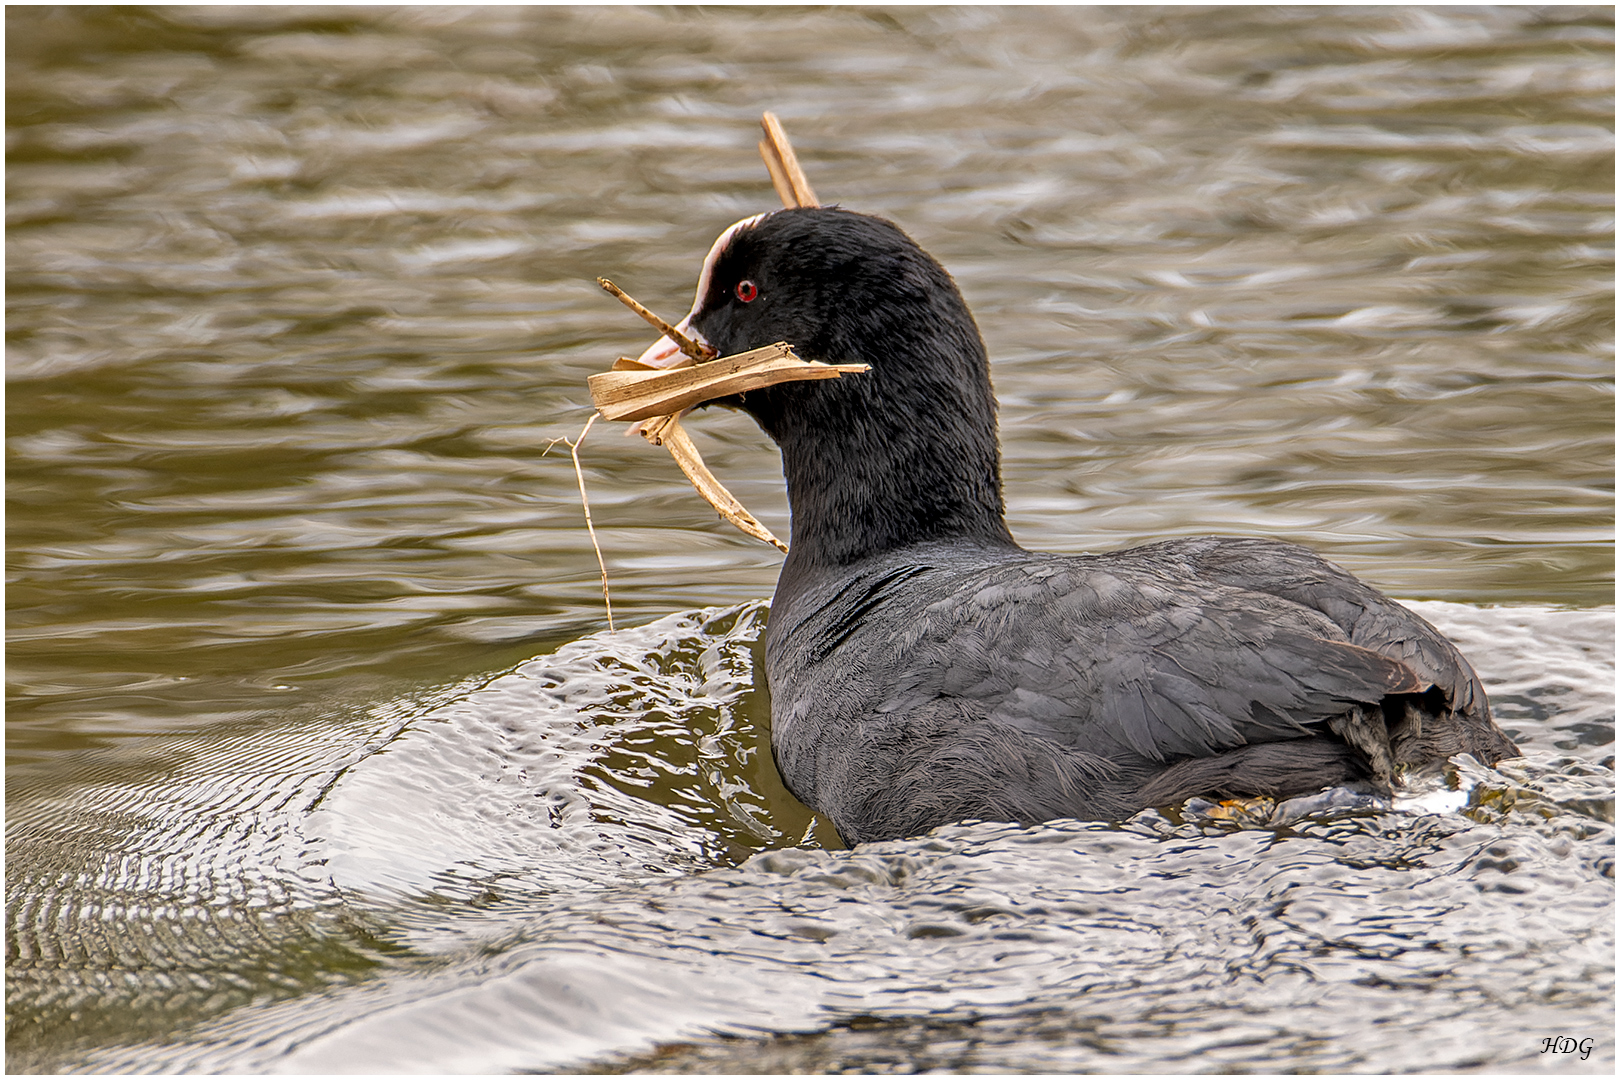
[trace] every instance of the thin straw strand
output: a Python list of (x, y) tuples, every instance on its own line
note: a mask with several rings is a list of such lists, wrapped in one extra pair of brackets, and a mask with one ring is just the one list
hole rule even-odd
[(594, 530), (579, 453), (579, 449), (595, 421), (600, 417), (600, 413), (593, 413), (577, 437), (571, 441), (564, 437), (552, 440), (542, 454), (546, 453), (559, 442), (569, 446), (588, 533), (599, 565), (609, 632), (614, 631), (614, 624), (605, 562)]

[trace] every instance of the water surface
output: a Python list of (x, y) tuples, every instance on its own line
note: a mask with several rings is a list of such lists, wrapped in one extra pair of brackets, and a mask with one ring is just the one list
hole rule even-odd
[[(13, 1069), (930, 1068), (1147, 1070), (1612, 1069), (1612, 12), (1608, 9), (243, 9), (8, 10), (8, 1063)], [(955, 274), (987, 337), (1000, 402), (1010, 526), (1028, 547), (1082, 552), (1210, 531), (1294, 539), (1408, 600), (1464, 644), (1527, 759), (1494, 771), (1460, 767), (1452, 800), (1260, 830), (1148, 814), (1125, 826), (974, 827), (846, 853), (774, 777), (754, 661), (780, 556), (717, 521), (663, 454), (600, 424), (582, 454), (621, 631), (610, 636), (566, 452), (589, 412), (583, 379), (650, 335), (590, 282), (606, 274), (670, 318), (685, 312), (701, 254), (728, 223), (776, 204), (753, 146), (764, 107), (780, 113), (822, 198), (895, 219)], [(743, 416), (713, 413), (690, 424), (715, 472), (778, 535), (789, 530), (775, 451)], [(1542, 1057), (1545, 1035), (1604, 1035), (1588, 1060)]]

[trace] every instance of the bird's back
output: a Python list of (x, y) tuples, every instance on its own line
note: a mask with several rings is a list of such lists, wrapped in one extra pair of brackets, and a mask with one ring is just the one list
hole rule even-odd
[(1360, 777), (1387, 786), (1397, 768), (1468, 751), (1490, 761), (1515, 752), (1491, 721), (1484, 690), (1457, 650), (1421, 618), (1304, 549), (1272, 541), (1197, 538), (1096, 556), (1057, 556), (1002, 545), (924, 544), (885, 553), (841, 570), (784, 575), (772, 612), (766, 659), (773, 703), (773, 745), (783, 777), (799, 797), (827, 813), (850, 841), (900, 836), (965, 817), (1033, 821), (1062, 817), (1112, 818), (1198, 794), (1293, 794)]

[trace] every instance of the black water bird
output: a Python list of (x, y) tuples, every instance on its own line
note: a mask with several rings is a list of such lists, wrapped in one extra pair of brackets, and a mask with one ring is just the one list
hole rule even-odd
[[(1302, 547), (1272, 540), (1210, 537), (1172, 540), (1108, 554), (1069, 556), (1024, 551), (1004, 525), (996, 418), (985, 348), (973, 318), (949, 274), (893, 223), (836, 208), (804, 208), (759, 215), (726, 229), (704, 262), (694, 309), (679, 326), (726, 355), (786, 340), (804, 359), (871, 364), (869, 375), (786, 384), (719, 401), (746, 410), (780, 447), (791, 508), (791, 542), (771, 607), (766, 651), (774, 756), (788, 788), (853, 842), (901, 837), (964, 818), (1033, 823), (1063, 817), (1115, 819), (1196, 796), (1281, 798), (1350, 783), (1387, 791), (1400, 770), (1467, 752), (1489, 763), (1518, 752), (1492, 720), (1484, 688), (1456, 647), (1417, 615)], [(666, 337), (642, 356), (653, 363), (675, 351)]]

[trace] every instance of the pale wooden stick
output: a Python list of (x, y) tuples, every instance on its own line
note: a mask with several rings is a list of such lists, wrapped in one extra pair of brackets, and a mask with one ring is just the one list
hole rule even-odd
[(672, 325), (643, 306), (606, 278), (597, 278), (599, 285), (606, 291), (617, 298), (633, 311), (672, 340), (693, 363), (701, 363), (715, 356), (717, 352), (692, 340)]
[(748, 512), (736, 498), (716, 479), (706, 466), (695, 446), (677, 419), (671, 417), (662, 434), (663, 444), (698, 492), (727, 520), (746, 534), (773, 545), (785, 554), (789, 548)]
[(786, 207), (792, 208), (798, 205), (793, 190), (791, 181), (783, 170), (781, 160), (776, 154), (771, 144), (764, 139), (758, 142), (759, 152), (766, 166), (776, 193)]
[[(816, 207), (819, 202), (798, 162), (792, 147), (777, 117), (771, 111), (765, 111), (762, 116), (762, 126), (772, 153), (764, 155), (778, 193), (785, 205), (791, 207)], [(791, 194), (783, 193), (782, 183), (777, 182), (777, 168), (772, 161), (773, 155)]]

